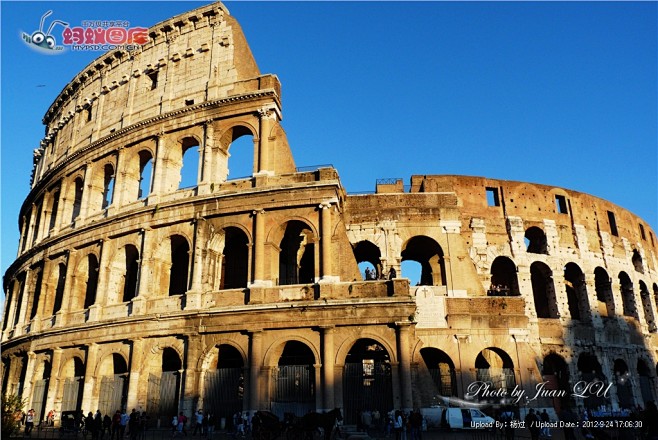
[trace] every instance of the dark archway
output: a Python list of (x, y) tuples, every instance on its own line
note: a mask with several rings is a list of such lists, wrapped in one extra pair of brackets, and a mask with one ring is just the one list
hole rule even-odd
[(153, 372), (149, 373), (147, 395), (147, 412), (151, 419), (149, 424), (154, 427), (157, 427), (159, 421), (160, 426), (167, 426), (171, 419), (172, 414), (178, 414), (178, 404), (180, 392), (181, 374), (183, 368), (181, 359), (177, 351), (170, 347), (166, 347), (162, 350), (161, 363), (161, 368), (159, 372)]
[[(357, 243), (353, 248), (354, 255), (358, 264), (364, 280), (373, 279), (378, 279), (382, 276), (381, 255), (381, 251), (376, 245), (369, 241), (365, 240)], [(367, 266), (368, 272), (364, 271)], [(369, 272), (373, 275), (368, 276)]]
[[(603, 373), (602, 368), (596, 356), (589, 353), (583, 353), (578, 356), (577, 367), (580, 374), (580, 380), (586, 383), (592, 383), (596, 381), (601, 381), (607, 384), (607, 379)], [(599, 397), (595, 395), (591, 395), (587, 399), (583, 399), (583, 403), (587, 409), (594, 409), (608, 403), (607, 399), (603, 396)], [(575, 391), (581, 391), (576, 389)]]
[(633, 284), (630, 278), (627, 273), (623, 271), (619, 273), (619, 278), (622, 301), (623, 313), (624, 316), (631, 317), (638, 319), (637, 307), (634, 294)]
[(297, 416), (302, 416), (307, 413), (315, 410), (315, 358), (310, 348), (304, 343), (297, 341), (287, 341), (278, 362), (275, 379), (273, 398), (271, 404), (272, 411), (282, 418), (284, 413), (291, 413)]
[(457, 396), (457, 384), (455, 367), (450, 357), (444, 351), (431, 347), (420, 349), (420, 353), (422, 357), (427, 371), (431, 377), (433, 389), (432, 395), (451, 396)]
[(602, 318), (611, 318), (615, 316), (615, 304), (611, 284), (611, 280), (606, 270), (601, 267), (597, 267), (594, 272), (595, 276), (595, 288), (597, 297), (598, 309), (599, 313)]
[(409, 260), (418, 262), (422, 266), (422, 270), (419, 285), (446, 285), (446, 273), (444, 255), (441, 247), (434, 239), (424, 236), (415, 236), (407, 242), (405, 248), (401, 251), (402, 262)]
[(554, 319), (559, 318), (556, 295), (553, 280), (552, 272), (546, 264), (539, 262), (535, 262), (530, 266), (532, 288), (536, 314), (538, 318), (549, 318)]
[(544, 254), (548, 254), (547, 245), (547, 239), (545, 234), (543, 230), (539, 227), (533, 226), (526, 230), (524, 238), (525, 238), (526, 250), (529, 253)]
[(579, 266), (574, 263), (569, 263), (565, 266), (564, 273), (565, 287), (566, 291), (569, 311), (572, 319), (581, 321), (585, 323), (591, 322), (591, 312), (587, 293), (584, 275)]
[(359, 420), (360, 412), (367, 410), (377, 410), (382, 414), (387, 414), (393, 407), (391, 362), (390, 355), (383, 345), (372, 339), (359, 339), (354, 344), (346, 357), (343, 378), (343, 402), (345, 423), (356, 424)]
[(169, 296), (180, 295), (185, 294), (188, 289), (190, 247), (187, 239), (179, 235), (174, 235), (170, 237), (170, 248), (171, 262), (169, 282)]
[(489, 383), (491, 384), (492, 388), (497, 390), (506, 389), (509, 396), (516, 384), (513, 361), (509, 355), (502, 349), (495, 347), (488, 347), (480, 352), (475, 360), (476, 380)]
[(220, 289), (226, 289), (243, 288), (247, 287), (248, 281), (248, 251), (249, 241), (247, 236), (241, 229), (234, 227), (227, 227), (225, 230), (225, 246), (223, 252), (221, 283)]
[(491, 284), (487, 293), (490, 296), (519, 296), (520, 294), (518, 283), (517, 269), (514, 263), (509, 257), (499, 256), (494, 259), (491, 268)]
[(284, 235), (280, 243), (279, 266), (279, 285), (306, 284), (315, 283), (315, 259), (314, 250), (315, 246), (312, 232), (308, 225), (300, 221), (294, 220), (287, 223)]
[(122, 302), (127, 302), (132, 300), (137, 294), (137, 288), (139, 265), (139, 252), (134, 245), (126, 245), (124, 249), (125, 259), (125, 268), (123, 284), (123, 291)]
[(634, 407), (633, 400), (633, 394), (631, 382), (631, 374), (625, 361), (621, 359), (616, 359), (614, 362), (614, 372), (615, 382), (619, 404), (622, 409), (630, 409)]
[(551, 399), (552, 406), (558, 413), (564, 404), (567, 404), (571, 393), (569, 369), (567, 363), (562, 356), (555, 353), (551, 353), (544, 357), (542, 368), (542, 375), (543, 381), (548, 382), (544, 385), (546, 390), (565, 390), (565, 397), (555, 397)]
[(215, 369), (211, 369), (205, 373), (204, 388), (204, 409), (208, 412), (212, 412), (218, 419), (225, 418), (228, 425), (226, 429), (233, 429), (233, 413), (242, 412), (245, 386), (244, 379), (244, 359), (236, 348), (227, 344), (222, 344), (217, 347), (217, 361)]

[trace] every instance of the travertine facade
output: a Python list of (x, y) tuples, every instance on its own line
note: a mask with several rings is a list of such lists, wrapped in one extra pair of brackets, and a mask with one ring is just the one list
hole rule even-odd
[[(275, 75), (261, 75), (237, 23), (219, 3), (169, 19), (150, 28), (150, 41), (138, 51), (106, 53), (81, 71), (61, 93), (43, 118), (48, 132), (35, 156), (32, 189), (21, 210), (19, 253), (4, 279), (6, 302), (2, 331), (3, 390), (23, 394), (42, 417), (46, 409), (114, 412), (117, 408), (142, 408), (164, 420), (179, 409), (189, 413), (200, 406), (226, 416), (238, 410), (269, 409), (279, 414), (341, 407), (350, 422), (359, 410), (424, 407), (439, 403), (439, 396), (464, 396), (471, 381), (489, 380), (498, 388), (522, 387), (530, 396), (540, 380), (569, 390), (577, 381), (597, 378), (614, 384), (606, 399), (587, 399), (586, 405), (608, 404), (616, 409), (656, 399), (658, 276), (654, 230), (633, 214), (600, 198), (556, 187), (464, 176), (413, 176), (406, 192), (400, 180), (378, 182), (376, 195), (347, 195), (334, 168), (297, 171), (281, 125), (280, 85)], [(232, 142), (243, 135), (253, 138), (253, 176), (227, 181)], [(417, 261), (422, 267), (420, 286), (411, 286), (400, 274), (403, 261)], [(182, 166), (198, 167), (197, 182), (181, 187)], [(373, 279), (362, 280), (359, 264), (373, 268)], [(551, 406), (565, 403), (540, 398), (530, 406)]]

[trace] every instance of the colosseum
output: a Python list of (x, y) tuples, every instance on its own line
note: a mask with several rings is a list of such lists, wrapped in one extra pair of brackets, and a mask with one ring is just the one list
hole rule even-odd
[[(378, 180), (374, 194), (348, 195), (335, 168), (297, 169), (281, 123), (280, 83), (275, 75), (260, 73), (237, 21), (217, 2), (177, 16), (149, 28), (149, 41), (133, 52), (116, 51), (99, 56), (68, 83), (44, 115), (46, 134), (36, 152), (30, 192), (21, 207), (19, 254), (4, 276), (5, 305), (2, 329), (2, 391), (22, 395), (41, 420), (48, 409), (112, 412), (138, 407), (165, 423), (174, 414), (203, 408), (225, 418), (238, 411), (270, 410), (277, 415), (342, 408), (347, 422), (354, 423), (360, 411), (423, 408), (445, 403), (449, 398), (487, 400), (486, 394), (472, 394), (472, 383), (486, 382), (494, 389), (534, 396), (537, 383), (552, 391), (568, 391), (563, 399), (544, 397), (520, 403), (525, 407), (546, 408), (575, 405), (612, 411), (639, 406), (656, 399), (658, 277), (655, 233), (643, 219), (604, 199), (558, 187), (488, 178), (450, 175), (413, 175), (407, 188), (401, 179)], [(228, 179), (232, 142), (245, 136), (253, 142), (253, 174), (243, 179)], [(585, 398), (570, 396), (575, 386), (602, 382), (607, 391)], [(418, 284), (402, 276), (402, 264), (413, 261), (421, 268)], [(181, 178), (183, 167), (198, 169), (194, 183)]]

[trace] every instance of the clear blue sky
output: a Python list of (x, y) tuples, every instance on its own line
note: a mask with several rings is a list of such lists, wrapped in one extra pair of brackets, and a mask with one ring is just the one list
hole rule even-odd
[[(657, 54), (657, 2), (590, 2), (576, 3), (348, 2), (226, 2), (231, 14), (239, 20), (262, 73), (276, 73), (283, 85), (283, 123), (298, 166), (330, 163), (336, 167), (348, 192), (373, 191), (376, 178), (401, 177), (408, 183), (411, 174), (465, 174), (549, 184), (589, 193), (611, 201), (639, 215), (654, 228), (658, 227)], [(18, 211), (29, 189), (32, 153), (45, 133), (40, 120), (60, 90), (100, 52), (70, 52), (48, 57), (30, 50), (20, 40), (20, 31), (34, 32), (44, 11), (54, 10), (47, 23), (56, 18), (79, 26), (83, 20), (128, 20), (134, 26), (148, 26), (205, 3), (193, 2), (1, 2), (2, 183), (2, 272), (14, 260), (18, 241)], [(53, 31), (61, 43), (61, 26)]]

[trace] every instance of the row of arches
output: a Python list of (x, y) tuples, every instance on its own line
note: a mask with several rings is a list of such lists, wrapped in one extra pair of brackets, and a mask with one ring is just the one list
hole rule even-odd
[[(204, 170), (204, 164), (200, 152), (202, 148), (203, 130), (192, 130), (196, 132), (173, 141), (164, 136), (112, 152), (92, 163), (84, 166), (50, 187), (31, 207), (21, 219), (21, 241), (19, 253), (60, 229), (74, 224), (79, 220), (102, 213), (108, 216), (108, 208), (126, 205), (147, 199), (151, 194), (164, 194), (197, 186), (201, 181)], [(228, 130), (229, 138), (222, 137), (222, 155), (226, 163), (220, 169), (219, 181), (251, 177), (254, 169), (254, 134), (250, 128), (237, 125)]]
[[(612, 280), (605, 269), (599, 266), (594, 271), (594, 287), (596, 294), (596, 303), (591, 303), (585, 274), (577, 264), (570, 262), (565, 265), (562, 275), (569, 313), (572, 319), (591, 323), (593, 309), (597, 310), (602, 317), (613, 317), (621, 311), (621, 315), (640, 319), (633, 283), (629, 275), (623, 270), (617, 275), (621, 304), (616, 304)], [(561, 317), (558, 305), (558, 288), (555, 284), (553, 270), (545, 263), (536, 261), (530, 265), (530, 277), (536, 314), (538, 318), (555, 319)], [(499, 256), (493, 262), (491, 268), (491, 287), (487, 293), (491, 296), (506, 295), (519, 296), (520, 292), (517, 267), (509, 257)], [(654, 306), (658, 309), (658, 284), (653, 284), (654, 305), (651, 301), (651, 295), (645, 281), (639, 281), (640, 302), (649, 331), (656, 332)]]

